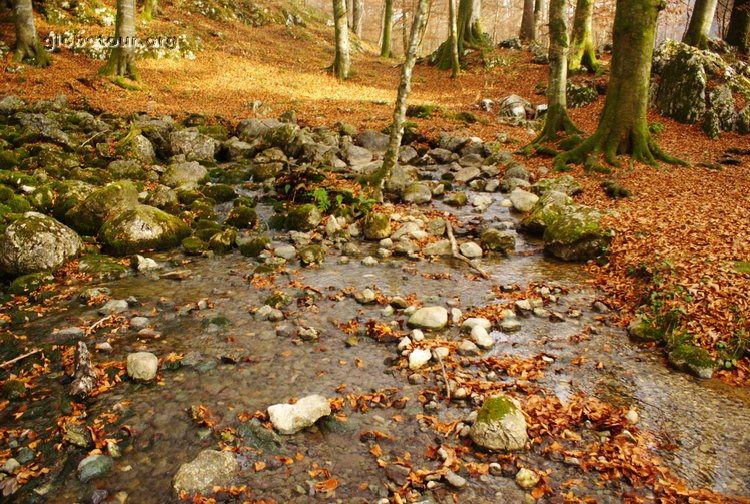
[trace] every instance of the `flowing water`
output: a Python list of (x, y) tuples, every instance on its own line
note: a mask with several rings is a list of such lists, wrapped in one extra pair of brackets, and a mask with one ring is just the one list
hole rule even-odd
[[(125, 381), (113, 390), (88, 401), (89, 420), (109, 411), (115, 411), (134, 433), (109, 476), (82, 485), (75, 476), (75, 466), (84, 455), (81, 449), (63, 448), (52, 481), (42, 488), (43, 498), (26, 493), (23, 502), (87, 502), (95, 488), (128, 493), (130, 503), (172, 502), (171, 480), (180, 464), (192, 460), (202, 448), (216, 448), (216, 438), (197, 426), (188, 413), (190, 406), (204, 405), (218, 426), (240, 427), (239, 414), (265, 410), (269, 405), (315, 393), (331, 398), (348, 393), (361, 394), (391, 388), (399, 390), (395, 397), (410, 398), (401, 409), (372, 407), (365, 412), (348, 411), (350, 428), (314, 428), (283, 440), (278, 455), (295, 460), (291, 464), (251, 451), (241, 452), (242, 471), (236, 483), (248, 485), (255, 498), (273, 498), (280, 502), (373, 502), (388, 494), (385, 475), (369, 451), (373, 444), (361, 441), (362, 432), (377, 431), (394, 438), (379, 441), (386, 455), (423, 457), (428, 445), (435, 444), (435, 432), (421, 427), (415, 417), (424, 411), (417, 398), (426, 385), (413, 385), (388, 360), (396, 356), (396, 346), (361, 337), (357, 346), (345, 346), (347, 335), (333, 323), (356, 319), (362, 327), (367, 320), (404, 320), (404, 316), (383, 317), (380, 305), (365, 306), (335, 294), (345, 289), (370, 287), (389, 296), (414, 294), (426, 304), (455, 305), (464, 310), (496, 301), (492, 286), (540, 282), (571, 288), (552, 309), (566, 316), (562, 324), (536, 317), (522, 318), (522, 331), (512, 334), (492, 333), (499, 341), (491, 353), (530, 356), (543, 352), (554, 359), (540, 384), (564, 399), (580, 391), (616, 405), (634, 407), (640, 414), (639, 428), (655, 434), (654, 448), (674, 472), (695, 486), (704, 485), (722, 493), (750, 497), (750, 392), (713, 380), (701, 381), (669, 369), (661, 352), (630, 344), (622, 329), (607, 326), (604, 316), (589, 309), (597, 294), (587, 286), (588, 277), (580, 267), (548, 260), (538, 252), (539, 244), (519, 238), (516, 255), (482, 260), (482, 265), (492, 276), (491, 280), (469, 280), (467, 265), (453, 260), (414, 261), (402, 258), (387, 259), (373, 267), (362, 266), (357, 258), (345, 265), (337, 263), (339, 252), (330, 248), (325, 264), (277, 275), (274, 286), (257, 288), (248, 281), (257, 263), (238, 255), (189, 259), (176, 254), (151, 256), (171, 269), (187, 270), (192, 274), (181, 282), (140, 275), (103, 284), (111, 289), (113, 300), (134, 296), (141, 304), (129, 312), (149, 316), (160, 337), (140, 337), (124, 329), (109, 337), (114, 351), (110, 355), (94, 353), (94, 361), (123, 360), (129, 351), (148, 350), (163, 358), (172, 352), (185, 354), (183, 366), (174, 371), (162, 370), (160, 384), (144, 385)], [(50, 342), (52, 328), (93, 323), (102, 316), (71, 299), (43, 318), (28, 325), (25, 332), (33, 341)], [(0, 413), (1, 423), (43, 430), (60, 414), (59, 397), (65, 389), (59, 373), (37, 385), (50, 390), (51, 397), (29, 408), (34, 411), (15, 421), (6, 410)], [(485, 476), (472, 480), (460, 494), (460, 502), (522, 502), (523, 495), (510, 478)], [(256, 321), (251, 312), (276, 290), (296, 297), (296, 302), (285, 308), (285, 322)], [(470, 209), (459, 212), (460, 220), (513, 221), (514, 217), (496, 202), (485, 214), (472, 214)], [(301, 320), (321, 331), (319, 341), (302, 343), (283, 328)], [(584, 475), (590, 493), (601, 502), (620, 502), (616, 487), (595, 487), (596, 475)], [(341, 483), (334, 493), (314, 495), (313, 484), (322, 478), (309, 472), (322, 468)], [(435, 414), (446, 421), (464, 417), (471, 407), (442, 404)], [(524, 456), (540, 469), (551, 463), (531, 454)], [(593, 326), (598, 333), (585, 340), (572, 337)], [(421, 273), (438, 274), (451, 272), (451, 279), (429, 279)], [(205, 299), (210, 306), (190, 311), (183, 309)], [(266, 468), (256, 473), (254, 462), (266, 462)], [(438, 489), (432, 495), (438, 501), (448, 498)], [(456, 327), (446, 331), (450, 338), (458, 338)], [(572, 363), (583, 355), (584, 365)]]

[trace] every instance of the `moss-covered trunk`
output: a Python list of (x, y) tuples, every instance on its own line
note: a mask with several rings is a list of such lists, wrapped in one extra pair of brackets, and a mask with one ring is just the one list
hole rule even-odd
[(362, 30), (364, 10), (363, 0), (353, 0), (352, 11), (352, 30), (354, 34), (358, 37), (362, 37)]
[(384, 8), (383, 27), (382, 36), (381, 51), (380, 55), (383, 57), (392, 57), (392, 36), (393, 14), (393, 4), (394, 0), (386, 0)]
[(136, 32), (135, 27), (135, 0), (117, 0), (117, 10), (115, 28), (115, 37), (114, 46), (111, 51), (108, 59), (104, 66), (99, 70), (100, 75), (106, 75), (130, 78), (135, 81), (139, 79), (135, 63)]
[(688, 28), (683, 37), (683, 43), (703, 49), (707, 47), (710, 29), (713, 21), (718, 2), (718, 0), (696, 0), (694, 6), (690, 21)]
[(159, 13), (159, 7), (158, 0), (144, 0), (143, 9), (141, 15), (142, 19), (146, 21), (150, 21), (158, 17)]
[(450, 41), (451, 51), (451, 58), (452, 76), (457, 77), (460, 72), (460, 64), (458, 48), (458, 28), (456, 7), (455, 0), (448, 0), (449, 4)]
[(742, 53), (748, 54), (750, 51), (748, 40), (750, 33), (750, 0), (735, 0), (732, 10), (726, 37), (726, 42), (731, 45), (739, 48)]
[(335, 48), (335, 56), (332, 68), (334, 75), (341, 80), (345, 80), (349, 78), (350, 66), (350, 52), (348, 34), (347, 13), (345, 0), (333, 0), (333, 5), (336, 43)]
[(674, 158), (668, 156), (661, 151), (651, 137), (647, 120), (647, 112), (655, 31), (658, 14), (664, 4), (663, 0), (617, 0), (613, 34), (613, 50), (610, 79), (604, 107), (597, 131), (574, 150), (556, 156), (555, 167), (562, 168), (568, 163), (584, 162), (591, 167), (596, 166), (599, 156), (603, 154), (607, 162), (615, 166), (619, 165), (617, 154), (630, 154), (634, 160), (655, 164), (660, 160), (668, 162), (679, 162)]
[(386, 181), (390, 178), (397, 163), (402, 139), (408, 99), (411, 89), (412, 72), (415, 65), (419, 49), (427, 23), (427, 17), (430, 0), (419, 0), (411, 28), (409, 44), (402, 70), (390, 133), (390, 139), (388, 148), (384, 156), (382, 168), (374, 175), (373, 182), (378, 199), (382, 199), (382, 192)]
[(547, 92), (548, 109), (545, 121), (545, 125), (540, 134), (532, 144), (538, 146), (545, 142), (558, 139), (560, 131), (570, 134), (580, 132), (571, 121), (567, 113), (567, 105), (566, 101), (568, 40), (565, 9), (567, 0), (550, 0), (549, 9), (550, 42), (549, 57), (549, 80)]
[(522, 41), (527, 43), (536, 41), (536, 27), (534, 15), (535, 11), (535, 0), (524, 0), (522, 18), (519, 37)]
[(593, 39), (593, 14), (594, 0), (577, 0), (571, 39), (570, 50), (568, 60), (568, 67), (570, 71), (577, 71), (584, 67), (593, 73), (598, 67)]
[(51, 62), (49, 54), (45, 50), (41, 42), (37, 36), (33, 14), (32, 4), (32, 0), (15, 0), (13, 6), (16, 36), (16, 43), (14, 60), (18, 62), (26, 61), (40, 67), (47, 67)]
[[(459, 57), (464, 54), (466, 48), (477, 48), (488, 44), (488, 41), (484, 35), (481, 25), (480, 19), (481, 15), (481, 0), (460, 0), (458, 8), (457, 21), (457, 50)], [(453, 67), (451, 37), (449, 36), (441, 45), (438, 49), (432, 62), (444, 71)]]

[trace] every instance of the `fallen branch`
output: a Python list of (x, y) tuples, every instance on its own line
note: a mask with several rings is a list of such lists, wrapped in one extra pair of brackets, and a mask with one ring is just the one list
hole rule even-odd
[(113, 318), (115, 316), (113, 315), (109, 315), (99, 320), (89, 327), (85, 332), (90, 333), (100, 325), (105, 322)]
[(37, 349), (37, 350), (32, 351), (12, 359), (1, 364), (0, 363), (0, 368), (4, 368), (9, 366), (19, 361), (31, 356), (39, 353), (43, 351), (41, 349)]
[(434, 352), (438, 359), (441, 369), (446, 389), (446, 393), (448, 401), (452, 400), (451, 399), (451, 392), (450, 385), (442, 358), (439, 352)]
[(472, 268), (476, 271), (485, 279), (489, 279), (492, 277), (478, 266), (474, 264), (471, 260), (464, 256), (460, 253), (458, 245), (454, 236), (452, 226), (450, 222), (446, 219), (446, 229), (451, 245), (452, 253), (453, 257), (466, 263)]

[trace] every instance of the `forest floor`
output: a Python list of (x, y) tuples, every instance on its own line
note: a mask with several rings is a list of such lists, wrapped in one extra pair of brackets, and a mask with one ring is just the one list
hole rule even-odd
[[(716, 355), (730, 360), (731, 350), (749, 339), (746, 316), (750, 311), (750, 279), (746, 270), (750, 251), (750, 197), (746, 189), (750, 180), (750, 161), (740, 156), (741, 163), (718, 171), (694, 166), (700, 162), (714, 163), (730, 148), (747, 146), (747, 138), (727, 132), (718, 140), (709, 139), (697, 125), (679, 124), (652, 111), (650, 119), (665, 126), (657, 141), (668, 152), (688, 162), (690, 167), (648, 166), (633, 162), (609, 175), (586, 174), (579, 168), (573, 172), (586, 189), (579, 202), (618, 212), (610, 222), (616, 234), (608, 266), (591, 268), (598, 274), (597, 283), (623, 311), (622, 323), (626, 325), (643, 303), (662, 312), (681, 313), (683, 332)], [(142, 81), (141, 90), (127, 91), (96, 75), (100, 63), (64, 49), (56, 55), (50, 69), (27, 69), (18, 75), (6, 74), (0, 85), (0, 94), (15, 93), (29, 99), (49, 99), (63, 92), (75, 103), (84, 102), (94, 110), (121, 114), (140, 111), (181, 116), (197, 113), (235, 121), (249, 117), (275, 117), (293, 108), (302, 126), (332, 125), (339, 121), (355, 124), (360, 129), (381, 129), (389, 125), (400, 71), (399, 59), (383, 59), (363, 51), (353, 55), (353, 78), (342, 83), (325, 72), (332, 59), (332, 29), (316, 22), (304, 26), (271, 24), (257, 29), (237, 22), (228, 31), (226, 23), (169, 9), (167, 20), (158, 20), (146, 25), (149, 34), (176, 34), (175, 29), (188, 28), (203, 38), (203, 48), (194, 60), (141, 60), (138, 65)], [(546, 81), (547, 66), (533, 64), (528, 51), (499, 49), (475, 58), (475, 63), (457, 79), (424, 63), (416, 66), (411, 103), (438, 105), (441, 111), (426, 119), (412, 119), (421, 134), (429, 138), (447, 132), (492, 140), (502, 135), (521, 147), (533, 139), (533, 131), (500, 123), (495, 113), (480, 110), (476, 105), (483, 99), (497, 100), (514, 93), (534, 103), (544, 103), (544, 97), (535, 93), (537, 85)], [(595, 104), (570, 111), (574, 122), (586, 132), (594, 131), (604, 99), (600, 97)], [(631, 198), (612, 200), (599, 185), (603, 179), (615, 179), (634, 192)], [(728, 379), (741, 382), (750, 378), (750, 364), (742, 360)], [(551, 167), (551, 158), (522, 159), (534, 172)], [(471, 112), (479, 121), (471, 125), (453, 116), (459, 112)], [(89, 35), (108, 34), (106, 27), (87, 27)], [(7, 44), (13, 28), (5, 19), (2, 32)], [(60, 28), (41, 24), (40, 34)], [(481, 62), (492, 61), (494, 66), (487, 69)], [(589, 80), (585, 74), (572, 79)]]

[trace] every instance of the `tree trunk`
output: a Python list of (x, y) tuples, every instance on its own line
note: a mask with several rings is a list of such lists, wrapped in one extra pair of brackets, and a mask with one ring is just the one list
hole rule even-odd
[(449, 4), (450, 41), (451, 51), (451, 56), (452, 76), (457, 77), (460, 72), (460, 64), (458, 48), (458, 31), (456, 7), (455, 0), (448, 0)]
[(346, 0), (345, 7), (346, 7), (347, 19), (347, 28), (352, 30), (353, 26), (353, 16), (352, 18), (351, 14), (353, 11), (353, 0)]
[(100, 75), (106, 75), (129, 78), (133, 80), (138, 80), (138, 75), (135, 64), (135, 0), (117, 0), (117, 10), (115, 26), (115, 39), (108, 60), (100, 70)]
[(31, 0), (15, 0), (13, 7), (14, 12), (16, 35), (16, 43), (14, 60), (18, 62), (28, 61), (39, 67), (45, 67), (49, 65), (51, 61), (50, 57), (38, 37), (36, 31)]
[(568, 116), (566, 94), (568, 63), (567, 65), (568, 41), (565, 9), (567, 0), (551, 0), (549, 6), (550, 45), (549, 52), (549, 81), (547, 90), (548, 108), (545, 121), (545, 125), (537, 139), (532, 142), (532, 146), (539, 146), (545, 142), (558, 140), (560, 130), (567, 134), (580, 133)]
[(535, 8), (535, 0), (524, 0), (522, 19), (519, 37), (524, 43), (528, 43), (536, 41), (536, 28), (534, 16)]
[(332, 66), (332, 70), (335, 76), (341, 80), (345, 80), (349, 78), (350, 66), (350, 55), (348, 34), (347, 15), (345, 0), (333, 0), (333, 4), (335, 28), (336, 48), (334, 62)]
[(159, 8), (158, 0), (144, 0), (143, 10), (141, 15), (142, 19), (146, 21), (150, 21), (158, 17), (159, 12)]
[(734, 0), (734, 4), (732, 10), (729, 25), (727, 31), (726, 42), (731, 45), (737, 47), (744, 54), (748, 54), (750, 50), (748, 42), (748, 37), (750, 33), (750, 0)]
[(565, 169), (567, 163), (584, 163), (587, 168), (594, 169), (598, 167), (598, 157), (603, 154), (606, 162), (619, 167), (618, 154), (631, 154), (633, 160), (655, 165), (659, 159), (673, 164), (682, 162), (665, 154), (655, 143), (650, 134), (647, 117), (652, 57), (658, 13), (664, 4), (663, 0), (617, 0), (613, 32), (613, 50), (610, 79), (604, 107), (596, 132), (573, 150), (558, 155), (555, 160), (555, 168)]
[(570, 71), (577, 71), (584, 67), (590, 71), (595, 72), (598, 66), (593, 39), (593, 14), (594, 0), (577, 0), (571, 39), (571, 44), (568, 62), (568, 67)]
[(357, 37), (362, 37), (362, 30), (364, 9), (363, 0), (353, 0), (352, 13), (352, 17), (353, 21), (352, 30)]
[(429, 0), (420, 0), (414, 15), (410, 35), (410, 41), (402, 71), (393, 117), (393, 122), (390, 129), (390, 139), (388, 148), (384, 156), (382, 168), (376, 173), (373, 181), (377, 198), (382, 200), (382, 193), (386, 182), (390, 177), (397, 163), (402, 138), (407, 106), (408, 97), (411, 91), (411, 78), (418, 54), (419, 48), (427, 23), (427, 13), (429, 6)]
[[(462, 56), (467, 48), (476, 48), (484, 46), (489, 43), (483, 32), (480, 21), (481, 13), (481, 0), (460, 0), (458, 7), (457, 24), (457, 44), (459, 57)], [(453, 68), (451, 37), (449, 36), (441, 45), (437, 50), (432, 58), (431, 63), (436, 65), (440, 69), (445, 70)]]
[(392, 50), (391, 46), (392, 38), (393, 12), (393, 4), (394, 0), (385, 0), (385, 7), (383, 21), (382, 43), (380, 57), (392, 57)]
[(714, 17), (718, 2), (718, 0), (696, 0), (695, 2), (688, 29), (683, 36), (683, 43), (703, 49), (707, 48), (710, 30)]
[(535, 37), (538, 41), (541, 32), (541, 28), (544, 23), (544, 15), (547, 10), (547, 0), (536, 0), (534, 8), (534, 31)]

